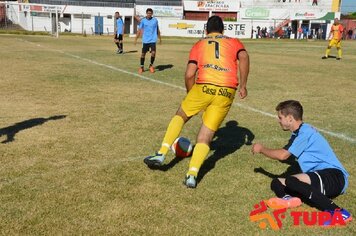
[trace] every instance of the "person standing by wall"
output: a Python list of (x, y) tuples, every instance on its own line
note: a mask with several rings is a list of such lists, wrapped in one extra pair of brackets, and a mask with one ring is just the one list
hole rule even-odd
[(118, 48), (117, 52), (118, 54), (122, 54), (123, 52), (123, 44), (124, 26), (124, 22), (122, 19), (122, 17), (119, 12), (115, 12), (115, 21), (116, 19), (115, 32), (114, 41)]
[(158, 20), (154, 17), (153, 16), (153, 11), (150, 7), (146, 11), (146, 17), (141, 19), (137, 16), (135, 16), (135, 18), (139, 23), (139, 29), (136, 36), (134, 44), (136, 45), (138, 37), (142, 34), (142, 42), (143, 44), (142, 49), (142, 53), (140, 58), (140, 62), (139, 73), (140, 74), (144, 72), (144, 64), (146, 53), (151, 50), (151, 58), (149, 68), (150, 72), (152, 73), (156, 72), (153, 65), (156, 57), (156, 48), (157, 38), (159, 38), (160, 42), (162, 41), (158, 24)]

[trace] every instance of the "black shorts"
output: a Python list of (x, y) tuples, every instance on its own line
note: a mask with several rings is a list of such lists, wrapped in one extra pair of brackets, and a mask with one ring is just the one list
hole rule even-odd
[(114, 39), (116, 39), (120, 41), (124, 40), (123, 39), (123, 35), (121, 34), (117, 35), (116, 33)]
[(310, 177), (312, 186), (318, 189), (326, 196), (330, 198), (333, 198), (341, 194), (343, 189), (345, 185), (345, 180), (343, 172), (341, 170), (333, 168), (330, 168), (326, 169), (320, 170), (313, 172), (307, 172), (306, 174)]
[(142, 52), (142, 53), (146, 53), (151, 50), (151, 52), (154, 51), (156, 51), (156, 43), (143, 43)]

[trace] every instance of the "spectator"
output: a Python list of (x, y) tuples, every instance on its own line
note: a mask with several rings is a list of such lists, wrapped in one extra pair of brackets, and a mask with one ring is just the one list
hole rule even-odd
[(309, 32), (309, 28), (306, 26), (305, 26), (301, 29), (303, 29), (303, 38), (308, 39)]
[(312, 5), (313, 6), (317, 6), (318, 5), (318, 1), (317, 0), (313, 0)]
[(348, 37), (346, 38), (351, 39), (352, 39), (353, 31), (352, 29), (349, 29), (347, 35), (348, 33)]
[(297, 31), (298, 31), (298, 38), (299, 40), (303, 38), (303, 30), (301, 26), (300, 26)]
[(289, 25), (287, 29), (288, 38), (290, 39), (292, 31), (292, 29)]
[(323, 29), (320, 27), (317, 31), (317, 39), (322, 39)]

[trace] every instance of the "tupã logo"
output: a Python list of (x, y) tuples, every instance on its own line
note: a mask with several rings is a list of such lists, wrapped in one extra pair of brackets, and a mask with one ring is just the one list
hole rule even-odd
[(259, 226), (262, 230), (267, 228), (267, 224), (269, 224), (272, 229), (275, 230), (279, 230), (282, 226), (282, 222), (280, 218), (284, 219), (285, 217), (286, 208), (275, 210), (273, 211), (272, 215), (267, 212), (267, 207), (265, 202), (263, 201), (262, 201), (258, 204), (254, 205), (255, 210), (251, 211), (250, 214), (250, 220), (254, 222), (259, 221)]
[[(305, 209), (299, 208), (295, 208), (299, 210), (290, 211), (289, 214), (286, 213), (287, 209), (285, 208), (277, 209), (269, 208), (273, 211), (268, 213), (268, 208), (265, 201), (263, 200), (258, 204), (254, 204), (254, 210), (251, 211), (249, 217), (251, 222), (259, 222), (259, 226), (261, 229), (265, 229), (269, 226), (272, 230), (278, 230), (282, 228), (282, 220), (289, 216), (292, 220), (292, 226), (316, 226), (327, 228), (331, 226), (346, 226), (346, 223), (343, 217), (340, 209), (335, 210), (333, 214), (327, 211), (309, 211)], [(330, 223), (325, 227), (324, 225), (328, 222)], [(347, 221), (351, 221), (351, 217)]]

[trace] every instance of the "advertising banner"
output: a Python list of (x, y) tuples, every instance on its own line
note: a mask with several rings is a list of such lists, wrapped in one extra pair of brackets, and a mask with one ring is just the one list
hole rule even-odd
[(185, 11), (210, 11), (229, 12), (237, 12), (239, 9), (239, 1), (233, 0), (212, 0), (208, 1), (184, 1), (184, 7)]
[(322, 18), (329, 13), (328, 12), (327, 10), (293, 10), (295, 11), (291, 11), (290, 15), (290, 19), (293, 20), (313, 20)]
[[(169, 36), (190, 37), (204, 37), (205, 35), (206, 21), (200, 21), (178, 20), (165, 20), (160, 22), (160, 31), (163, 36)], [(224, 22), (224, 34), (230, 37), (237, 38), (251, 38), (251, 21), (240, 21), (238, 22)]]
[(140, 16), (146, 16), (146, 12), (147, 8), (151, 8), (153, 11), (153, 15), (156, 17), (170, 17), (183, 18), (183, 7), (181, 6), (162, 6), (136, 5), (136, 14)]

